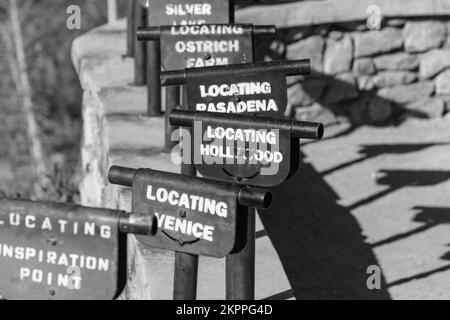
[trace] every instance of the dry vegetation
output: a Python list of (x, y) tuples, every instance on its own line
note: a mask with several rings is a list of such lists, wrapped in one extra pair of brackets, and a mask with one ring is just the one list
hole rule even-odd
[[(106, 0), (32, 0), (1, 0), (0, 5), (0, 163), (0, 192), (5, 195), (59, 201), (77, 201), (77, 171), (81, 133), (81, 89), (71, 62), (70, 50), (73, 39), (92, 28), (106, 22)], [(81, 30), (70, 30), (66, 29), (67, 7), (75, 4), (81, 8)], [(14, 27), (11, 6), (16, 6), (19, 20), (19, 29)], [(20, 64), (20, 56), (17, 44), (17, 39), (23, 42), (24, 64)], [(31, 106), (27, 108), (27, 90), (24, 79), (29, 79), (30, 86)], [(36, 172), (42, 162), (45, 172), (42, 178)], [(34, 131), (31, 125), (33, 117), (37, 125)], [(40, 158), (35, 152), (40, 146), (42, 150)], [(122, 1), (120, 8), (124, 7), (125, 1)], [(26, 70), (21, 69), (25, 64)]]

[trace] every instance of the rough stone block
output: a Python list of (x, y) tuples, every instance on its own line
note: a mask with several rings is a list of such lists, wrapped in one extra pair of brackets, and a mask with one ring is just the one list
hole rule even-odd
[(445, 95), (450, 94), (450, 69), (446, 69), (446, 70), (439, 74), (436, 78), (436, 94), (438, 94)]
[(324, 73), (332, 75), (344, 72), (350, 71), (353, 57), (353, 44), (351, 39), (349, 35), (343, 36), (341, 40), (336, 40), (329, 38), (326, 42), (327, 45), (324, 56)]
[(388, 52), (399, 49), (403, 46), (403, 38), (400, 30), (392, 27), (388, 27), (380, 30), (373, 30), (365, 32), (357, 32), (353, 33), (354, 44), (355, 48), (355, 56), (358, 57), (367, 56), (381, 53)]
[(326, 86), (326, 81), (318, 79), (309, 80), (302, 82), (298, 83), (288, 89), (288, 100), (291, 105), (295, 107), (298, 106), (305, 106), (310, 105), (319, 99), (324, 91)]
[(360, 59), (355, 59), (353, 66), (353, 72), (357, 74), (358, 75), (372, 75), (376, 73), (376, 68), (374, 63), (372, 59), (370, 58), (358, 58)]
[(344, 36), (345, 34), (341, 31), (335, 30), (333, 30), (329, 32), (328, 35), (329, 38), (337, 41), (341, 40)]
[(393, 86), (412, 83), (417, 79), (417, 74), (412, 72), (406, 71), (386, 71), (377, 73), (373, 78), (374, 84), (378, 87)]
[(324, 96), (321, 102), (327, 106), (331, 104), (337, 103), (341, 101), (349, 99), (356, 98), (358, 95), (357, 85), (355, 76), (351, 73), (344, 73), (336, 76), (335, 78), (328, 81), (328, 87)]
[(434, 91), (434, 82), (430, 81), (422, 82), (405, 85), (398, 86), (381, 88), (378, 92), (379, 96), (388, 100), (395, 103), (402, 104), (407, 103), (425, 98), (430, 97)]
[(382, 70), (416, 70), (419, 66), (419, 60), (416, 55), (412, 55), (404, 52), (399, 52), (397, 53), (387, 54), (379, 56), (374, 58), (374, 62), (377, 69)]
[(392, 114), (392, 105), (389, 101), (378, 96), (374, 95), (371, 99), (365, 110), (369, 118), (370, 123), (375, 124), (383, 124), (388, 121)]
[(299, 121), (314, 121), (319, 122), (325, 125), (334, 124), (340, 121), (339, 120), (335, 113), (329, 108), (327, 108), (318, 103), (314, 103), (313, 105), (305, 107), (299, 107), (295, 109), (295, 119)]
[(391, 102), (378, 96), (371, 92), (363, 93), (357, 99), (347, 102), (340, 103), (342, 109), (346, 109), (349, 114), (352, 123), (356, 125), (368, 124), (377, 125), (384, 124), (390, 117), (392, 113), (392, 106)]
[(436, 75), (443, 70), (448, 67), (450, 67), (450, 49), (435, 49), (430, 51), (429, 51), (424, 54), (420, 56), (420, 73), (421, 77), (426, 78), (430, 78)]
[(316, 71), (321, 72), (323, 71), (323, 56), (325, 41), (322, 36), (316, 35), (299, 41), (292, 44), (288, 45), (286, 55), (287, 59), (293, 60), (298, 59), (311, 59), (311, 68)]
[(432, 119), (433, 118), (439, 118), (443, 116), (445, 112), (446, 108), (444, 101), (438, 98), (432, 97), (434, 98), (430, 98), (420, 99), (417, 101), (404, 105), (404, 107), (407, 111), (415, 114), (419, 117), (423, 117)]
[(361, 75), (363, 76), (358, 76), (357, 79), (358, 90), (363, 91), (369, 91), (375, 88), (375, 84), (373, 80), (373, 77), (366, 75)]
[(404, 27), (403, 34), (405, 41), (405, 50), (409, 52), (423, 52), (430, 49), (440, 47), (446, 38), (446, 26), (443, 22), (439, 21), (431, 20), (425, 21), (407, 21)]

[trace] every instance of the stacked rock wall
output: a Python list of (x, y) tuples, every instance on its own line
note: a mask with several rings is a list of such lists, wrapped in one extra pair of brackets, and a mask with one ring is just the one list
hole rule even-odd
[(450, 108), (450, 16), (443, 17), (411, 18), (392, 18), (384, 20), (379, 30), (369, 30), (366, 25), (366, 21), (288, 28), (279, 30), (278, 40), (270, 45), (270, 58), (283, 58), (292, 59), (311, 58), (313, 74), (306, 77), (297, 77), (289, 80), (289, 104), (288, 113), (299, 119), (315, 119), (330, 123), (346, 118), (355, 124), (384, 124), (405, 115), (423, 118), (437, 118), (443, 116)]

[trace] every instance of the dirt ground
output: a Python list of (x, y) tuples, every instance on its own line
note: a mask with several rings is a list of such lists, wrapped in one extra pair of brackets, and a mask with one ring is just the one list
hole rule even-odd
[[(409, 120), (396, 127), (363, 127), (353, 130), (343, 127), (328, 128), (325, 140), (304, 144), (302, 148), (304, 162), (295, 176), (281, 186), (273, 190), (275, 202), (271, 209), (261, 215), (266, 228), (280, 256), (297, 299), (450, 299), (450, 117), (436, 120)], [(374, 265), (382, 269), (381, 289), (369, 290), (366, 283), (369, 276), (367, 268)]]

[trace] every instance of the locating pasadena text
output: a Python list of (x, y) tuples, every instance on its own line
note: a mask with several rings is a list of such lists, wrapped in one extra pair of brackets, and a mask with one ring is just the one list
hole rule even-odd
[(234, 96), (270, 94), (271, 92), (271, 84), (268, 82), (240, 82), (242, 83), (223, 84), (215, 85), (210, 85), (207, 87), (203, 85), (199, 85), (200, 94), (202, 98), (212, 97), (216, 97), (220, 96), (225, 97)]
[(242, 98), (243, 96), (262, 95), (269, 95), (272, 91), (270, 82), (239, 82), (241, 83), (211, 85), (207, 86), (203, 85), (199, 85), (199, 91), (201, 98), (234, 97), (236, 98), (233, 100), (204, 103), (196, 103), (196, 111), (203, 111), (225, 113), (241, 113), (248, 112), (252, 113), (259, 112), (267, 112), (271, 111), (276, 112), (278, 111), (278, 106), (274, 99), (254, 99), (246, 100)]

